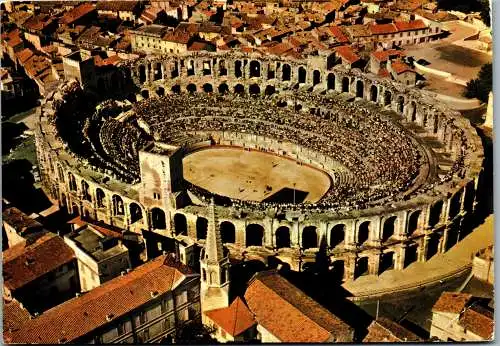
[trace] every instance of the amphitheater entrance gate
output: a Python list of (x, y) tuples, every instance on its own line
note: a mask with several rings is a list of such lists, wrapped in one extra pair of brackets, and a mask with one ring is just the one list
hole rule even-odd
[(229, 88), (227, 84), (223, 83), (219, 85), (218, 90), (220, 94), (225, 94), (229, 92)]
[(289, 228), (285, 226), (280, 226), (276, 231), (276, 248), (280, 249), (281, 248), (289, 248), (290, 246), (290, 232)]
[(235, 226), (231, 223), (227, 221), (225, 221), (221, 223), (220, 228), (221, 235), (221, 239), (223, 243), (235, 243)]
[(316, 227), (312, 226), (308, 226), (303, 229), (302, 234), (302, 247), (303, 249), (316, 248), (318, 247), (318, 237)]
[(330, 237), (330, 247), (333, 248), (342, 244), (343, 244), (345, 237), (345, 225), (343, 224), (339, 224), (334, 226), (331, 230)]
[(264, 229), (261, 225), (255, 224), (251, 224), (247, 226), (246, 231), (246, 246), (262, 246), (263, 244)]

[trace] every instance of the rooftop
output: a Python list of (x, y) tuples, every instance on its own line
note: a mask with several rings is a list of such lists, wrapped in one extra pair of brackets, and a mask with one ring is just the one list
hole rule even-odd
[(434, 305), (432, 309), (433, 312), (437, 312), (454, 313), (458, 314), (462, 311), (472, 298), (471, 294), (451, 292), (443, 292), (439, 298)]
[(399, 324), (395, 322), (384, 317), (378, 319), (373, 321), (368, 328), (368, 334), (363, 340), (364, 343), (384, 342), (422, 342), (423, 340), (419, 337)]
[(67, 12), (60, 18), (59, 23), (67, 25), (72, 23), (91, 12), (95, 9), (93, 4), (89, 2), (87, 2), (75, 7)]
[(31, 218), (16, 207), (11, 207), (3, 211), (2, 215), (2, 219), (4, 223), (6, 223), (12, 227), (21, 235), (35, 228), (42, 228), (42, 224), (35, 220)]
[(232, 336), (235, 337), (241, 334), (256, 324), (256, 322), (252, 314), (241, 298), (237, 297), (231, 304), (229, 307), (207, 311), (205, 314), (226, 332)]

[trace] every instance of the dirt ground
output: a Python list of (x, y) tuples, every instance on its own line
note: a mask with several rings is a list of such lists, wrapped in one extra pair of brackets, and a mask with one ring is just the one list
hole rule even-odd
[[(325, 173), (307, 166), (300, 165), (295, 161), (274, 155), (256, 151), (247, 151), (235, 148), (212, 148), (193, 153), (184, 158), (183, 163), (185, 179), (196, 185), (218, 194), (244, 200), (261, 201), (271, 196), (275, 193), (285, 188), (294, 189), (302, 191), (307, 192), (304, 202), (317, 202), (326, 192), (330, 186), (330, 177)], [(269, 185), (271, 190), (267, 189)]]

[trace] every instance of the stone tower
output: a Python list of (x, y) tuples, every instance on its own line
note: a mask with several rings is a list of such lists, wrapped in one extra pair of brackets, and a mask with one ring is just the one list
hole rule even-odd
[(214, 200), (212, 199), (209, 209), (209, 225), (204, 249), (202, 249), (200, 257), (201, 281), (201, 305), (203, 320), (204, 320), (203, 312), (229, 306), (229, 260), (228, 256), (224, 254), (220, 233), (216, 228), (217, 223), (215, 215), (215, 209)]

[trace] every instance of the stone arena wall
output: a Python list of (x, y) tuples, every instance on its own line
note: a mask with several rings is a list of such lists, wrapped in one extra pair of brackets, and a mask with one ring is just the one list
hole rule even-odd
[[(440, 154), (452, 160), (463, 154), (464, 169), (419, 195), (408, 200), (370, 209), (329, 212), (318, 210), (270, 210), (266, 212), (254, 212), (233, 207), (217, 206), (218, 221), (224, 243), (235, 257), (266, 262), (271, 257), (275, 257), (295, 270), (306, 270), (308, 265), (315, 262), (318, 252), (322, 251), (330, 258), (331, 268), (341, 274), (344, 280), (352, 280), (364, 274), (378, 274), (388, 269), (402, 269), (416, 261), (424, 262), (433, 256), (446, 251), (463, 237), (479, 202), (483, 172), (482, 168), (483, 152), (481, 141), (468, 121), (439, 103), (432, 94), (354, 70), (346, 70), (342, 65), (330, 66), (331, 57), (325, 56), (311, 57), (305, 61), (229, 53), (205, 53), (162, 57), (149, 57), (120, 67), (120, 76), (135, 88), (134, 97), (153, 97), (175, 92), (188, 92), (223, 91), (262, 94), (279, 93), (294, 87), (310, 88), (314, 91), (329, 90), (364, 99), (375, 106), (401, 115), (403, 123), (419, 126), (426, 134), (443, 144)], [(81, 163), (69, 152), (59, 137), (51, 119), (58, 111), (58, 100), (64, 100), (68, 82), (57, 93), (47, 97), (42, 107), (40, 124), (36, 132), (36, 147), (44, 190), (70, 213), (74, 213), (140, 234), (146, 231), (194, 241), (202, 246), (209, 221), (207, 205), (190, 205), (179, 208), (163, 209), (140, 204), (138, 193), (141, 183), (131, 185), (115, 182), (104, 174), (95, 172)], [(274, 152), (278, 147), (273, 140), (233, 134), (220, 135), (222, 144), (263, 147)], [(292, 157), (332, 173), (331, 163), (328, 158), (311, 151), (299, 149)], [(309, 111), (321, 112), (328, 111), (320, 107)]]

